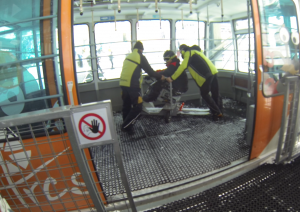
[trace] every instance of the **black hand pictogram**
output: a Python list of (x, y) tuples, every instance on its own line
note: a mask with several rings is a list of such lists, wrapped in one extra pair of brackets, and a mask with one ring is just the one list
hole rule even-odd
[(88, 128), (94, 133), (98, 133), (99, 131), (99, 122), (98, 124), (97, 119), (96, 121), (95, 119), (91, 121), (92, 128)]

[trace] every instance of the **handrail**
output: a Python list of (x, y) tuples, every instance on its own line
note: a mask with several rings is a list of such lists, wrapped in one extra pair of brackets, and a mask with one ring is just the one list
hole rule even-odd
[(20, 60), (12, 62), (4, 63), (0, 64), (0, 68), (2, 67), (9, 66), (17, 64), (23, 65), (30, 64), (30, 63), (38, 61), (47, 59), (57, 57), (55, 56), (59, 56), (59, 54), (50, 54), (52, 55), (48, 55), (34, 58), (24, 60)]
[(63, 95), (61, 94), (56, 94), (58, 95), (54, 95), (42, 97), (28, 99), (21, 101), (12, 102), (6, 103), (0, 103), (0, 107), (3, 106), (5, 106), (17, 104), (30, 102), (35, 101), (49, 99), (63, 97)]
[[(66, 113), (66, 111), (69, 111), (72, 106), (67, 105), (69, 106), (62, 106), (57, 108), (43, 109), (41, 110), (24, 113), (1, 117), (0, 122), (0, 129), (12, 126), (17, 126), (30, 123), (34, 123), (39, 122), (51, 120), (59, 118), (70, 117), (69, 113)], [(30, 116), (30, 120), (29, 122), (29, 118)]]
[[(283, 104), (282, 117), (280, 129), (279, 138), (277, 149), (277, 151), (275, 161), (276, 163), (280, 163), (283, 162), (289, 158), (282, 158), (282, 152), (283, 154), (282, 145), (286, 142), (285, 137), (285, 131), (287, 123), (286, 124), (287, 121), (288, 113), (288, 108), (290, 92), (290, 82), (295, 82), (299, 81), (299, 77), (297, 76), (289, 76), (285, 78), (285, 85), (284, 100)], [(292, 132), (297, 129), (291, 129), (292, 126), (288, 126), (287, 129), (291, 130), (289, 131)], [(293, 99), (292, 102), (296, 101), (295, 100), (295, 98), (299, 98), (299, 96), (293, 95)], [(291, 150), (289, 145), (292, 145), (290, 144), (284, 144), (287, 145), (287, 149), (285, 146), (285, 149)], [(295, 125), (294, 124), (290, 124), (293, 125), (295, 128)], [(289, 152), (285, 152), (286, 155)], [(298, 116), (298, 114), (295, 115)], [(295, 90), (294, 93), (296, 92)], [(297, 108), (299, 107), (298, 105)]]
[(10, 22), (3, 24), (1, 24), (0, 27), (9, 26), (9, 25), (13, 25), (21, 23), (34, 21), (39, 20), (43, 20), (48, 19), (55, 18), (58, 16), (56, 15), (52, 15), (50, 16), (45, 16), (39, 17), (28, 19), (23, 20), (15, 22), (12, 22), (8, 23)]

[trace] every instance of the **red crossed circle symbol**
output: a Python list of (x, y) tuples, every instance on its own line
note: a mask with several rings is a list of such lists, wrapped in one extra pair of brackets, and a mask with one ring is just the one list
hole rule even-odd
[[(84, 115), (79, 121), (78, 127), (80, 132), (82, 136), (90, 140), (96, 140), (101, 138), (105, 133), (106, 129), (106, 125), (102, 117), (97, 114), (93, 113), (89, 113), (89, 114)], [(96, 118), (100, 120), (100, 127), (102, 122), (102, 124), (103, 128), (101, 132), (99, 129), (98, 133), (100, 134), (96, 137), (91, 137), (86, 135), (82, 130), (82, 125), (85, 124), (89, 127), (92, 128), (92, 125), (85, 120), (88, 117), (92, 117)]]

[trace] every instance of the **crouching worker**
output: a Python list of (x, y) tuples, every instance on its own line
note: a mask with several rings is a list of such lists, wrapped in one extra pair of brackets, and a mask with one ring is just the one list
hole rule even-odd
[[(211, 61), (206, 57), (198, 46), (194, 46), (190, 47), (182, 43), (179, 48), (181, 54), (183, 59), (184, 59), (182, 63), (176, 71), (171, 77), (166, 78), (167, 82), (171, 82), (177, 79), (186, 68), (187, 68), (198, 86), (199, 86), (201, 95), (207, 104), (210, 110), (213, 117), (213, 120), (217, 120), (223, 116), (222, 111), (222, 101), (219, 95), (219, 88), (218, 84), (217, 75), (218, 71)], [(210, 97), (209, 92), (212, 92)]]
[[(166, 69), (156, 71), (158, 72), (166, 77), (171, 77), (180, 65), (180, 61), (172, 50), (168, 50), (164, 52), (163, 57), (164, 60), (167, 67)], [(185, 71), (183, 71), (181, 75), (175, 80), (172, 83), (172, 89), (173, 87), (172, 94), (174, 95), (185, 92), (188, 90), (188, 80), (187, 75)], [(151, 87), (143, 97), (144, 102), (150, 102), (155, 101), (158, 97), (163, 87), (164, 82), (160, 81), (158, 81), (151, 85)]]
[(137, 41), (133, 49), (132, 53), (128, 55), (124, 61), (120, 78), (120, 86), (122, 90), (122, 95), (123, 105), (122, 109), (123, 123), (121, 127), (122, 131), (128, 132), (129, 134), (133, 134), (133, 126), (140, 114), (142, 110), (142, 103), (143, 103), (141, 95), (141, 87), (142, 79), (141, 75), (142, 73), (142, 69), (150, 76), (155, 78), (158, 80), (164, 80), (165, 77), (159, 73), (156, 72), (152, 69), (145, 56), (142, 54), (144, 49), (141, 41)]

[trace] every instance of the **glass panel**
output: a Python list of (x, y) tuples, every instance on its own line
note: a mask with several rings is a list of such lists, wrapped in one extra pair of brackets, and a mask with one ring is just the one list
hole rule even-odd
[[(249, 60), (249, 35), (248, 28), (249, 22), (248, 24), (248, 19), (243, 19), (245, 20), (237, 20), (234, 22), (235, 24), (237, 48), (238, 58), (238, 71), (243, 72), (248, 72)], [(250, 41), (251, 45), (250, 54), (250, 70), (254, 70), (255, 61), (254, 42), (254, 35), (255, 34), (251, 33), (253, 30), (253, 21), (251, 17), (250, 22), (250, 31), (251, 29), (250, 35)]]
[[(241, 72), (248, 72), (249, 54), (249, 34), (237, 34), (236, 37), (237, 41), (238, 59), (238, 70)], [(254, 42), (254, 35), (252, 32), (250, 35), (251, 50), (250, 53), (250, 69), (252, 70), (256, 70), (254, 69), (255, 61)]]
[[(43, 74), (43, 66), (42, 64), (46, 61), (40, 61), (40, 62), (23, 65), (19, 64), (3, 67), (1, 68), (0, 81), (0, 103), (1, 107), (0, 112), (0, 117), (38, 110), (42, 109), (51, 108), (55, 103), (58, 107), (58, 98), (54, 98), (51, 100), (46, 100), (40, 99), (42, 97), (46, 97), (48, 96), (47, 92), (53, 85), (45, 83), (44, 75), (39, 76), (37, 70), (36, 65), (39, 64), (40, 73)], [(0, 55), (3, 56), (3, 52), (0, 52)], [(47, 60), (49, 60), (53, 62), (52, 58)], [(38, 100), (34, 100), (34, 98), (38, 98)], [(33, 101), (26, 101), (30, 99)]]
[(28, 1), (10, 0), (3, 0), (5, 1), (1, 1), (1, 6), (0, 11), (1, 9), (0, 18), (0, 23), (2, 24), (16, 22), (39, 17), (45, 16), (52, 15), (57, 13), (57, 8), (53, 9), (53, 5), (50, 6), (52, 7), (44, 6), (40, 3), (44, 1), (37, 1), (37, 0), (32, 3)]
[[(57, 52), (57, 37), (56, 33), (57, 19), (55, 18), (43, 20), (27, 21), (25, 19), (37, 18), (42, 15), (50, 15), (57, 12), (56, 4), (40, 5), (40, 1), (34, 1), (34, 5), (27, 2), (11, 0), (13, 1), (5, 1), (1, 4), (0, 11), (0, 18), (2, 27), (0, 27), (0, 117), (54, 107), (64, 104), (58, 100), (58, 96), (62, 94), (60, 73), (58, 61), (58, 56), (51, 56)], [(48, 59), (40, 59), (39, 57), (47, 56), (51, 55)], [(46, 97), (56, 95), (52, 99)]]
[(232, 37), (231, 23), (210, 23), (209, 30), (210, 30), (209, 45), (209, 50), (206, 54), (210, 57), (208, 58), (213, 62), (217, 69), (231, 70), (235, 70), (234, 55), (234, 47)]
[[(39, 28), (35, 28), (35, 37), (32, 29), (25, 30), (21, 32), (22, 39), (21, 42), (21, 50), (22, 54), (21, 57), (23, 60), (26, 59), (35, 58), (36, 53), (37, 53), (37, 56), (41, 56), (40, 37), (40, 32)], [(34, 47), (35, 43), (37, 45), (36, 48)], [(37, 52), (35, 52), (35, 48), (37, 50)], [(36, 42), (33, 41), (36, 39)]]
[(198, 22), (199, 24), (199, 34), (200, 44), (200, 48), (204, 50), (205, 27), (205, 23), (201, 21), (202, 22), (194, 21), (177, 21), (175, 25), (176, 30), (175, 34), (176, 40), (176, 45), (177, 55), (179, 58), (180, 53), (178, 49), (181, 44), (185, 44), (189, 46), (198, 45)]
[(298, 29), (296, 8), (292, 0), (279, 0), (269, 1), (259, 0), (259, 5), (261, 25), (262, 34), (263, 56), (264, 82), (263, 87), (264, 94), (268, 96), (283, 92), (283, 81), (285, 77), (299, 73), (299, 33)]
[(91, 60), (90, 45), (89, 32), (89, 28), (87, 24), (84, 24), (80, 25), (74, 25), (73, 30), (74, 28), (74, 38), (75, 52), (75, 56), (77, 80), (78, 83), (85, 83), (93, 81), (93, 74), (91, 66)]
[(115, 23), (113, 22), (97, 23), (95, 26), (95, 34), (96, 48), (98, 76), (100, 80), (114, 79), (119, 78), (121, 73), (122, 69), (123, 62), (127, 54), (131, 53), (131, 23), (128, 21), (119, 21)]
[[(244, 30), (247, 29), (248, 31), (248, 19), (244, 19), (246, 20), (239, 20), (235, 21), (235, 29), (236, 31), (240, 30)], [(250, 27), (252, 30), (253, 26), (253, 22), (251, 18), (250, 20)]]
[(165, 69), (165, 64), (163, 58), (163, 54), (166, 50), (170, 50), (170, 22), (166, 20), (142, 20), (137, 23), (137, 40), (143, 41), (144, 51), (143, 55), (144, 54), (152, 68), (155, 70), (161, 69)]

